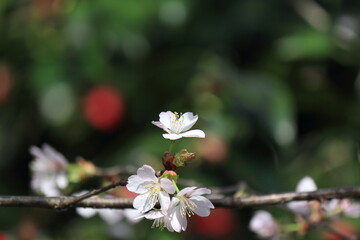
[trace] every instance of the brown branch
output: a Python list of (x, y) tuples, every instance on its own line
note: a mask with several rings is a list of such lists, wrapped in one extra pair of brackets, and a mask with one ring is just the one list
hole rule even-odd
[[(322, 201), (327, 199), (340, 198), (360, 198), (360, 187), (352, 187), (350, 188), (341, 188), (321, 189), (316, 191), (299, 193), (291, 192), (257, 196), (241, 197), (236, 197), (217, 195), (210, 195), (208, 197), (216, 207), (239, 208), (248, 207), (263, 206), (281, 204), (293, 201), (308, 200), (315, 200)], [(95, 192), (91, 192), (91, 194), (86, 195), (86, 199), (75, 197), (47, 197), (25, 196), (0, 196), (0, 207), (34, 207), (60, 209), (71, 207), (111, 208), (132, 208), (132, 200), (125, 198), (115, 198), (111, 199), (98, 197), (94, 198), (88, 198), (89, 196), (93, 196)], [(118, 184), (116, 182), (112, 184)], [(108, 185), (109, 188), (112, 185)]]
[(70, 197), (62, 200), (58, 206), (57, 204), (57, 208), (60, 209), (64, 209), (69, 207), (79, 202), (89, 198), (91, 197), (107, 191), (118, 186), (124, 186), (127, 184), (127, 180), (125, 179), (121, 179), (119, 180), (114, 182), (101, 188), (92, 190), (86, 193), (79, 196)]

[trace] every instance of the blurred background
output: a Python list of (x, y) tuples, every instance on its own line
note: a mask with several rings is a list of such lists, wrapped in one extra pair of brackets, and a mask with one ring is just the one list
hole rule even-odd
[[(180, 139), (174, 149), (186, 148), (199, 156), (195, 162), (178, 171), (181, 178), (195, 180), (209, 187), (232, 185), (244, 180), (252, 189), (262, 193), (294, 191), (298, 180), (307, 175), (312, 177), (320, 188), (360, 185), (359, 142), (360, 114), (359, 102), (360, 92), (359, 61), (360, 57), (360, 2), (340, 0), (298, 0), (280, 1), (274, 0), (208, 1), (172, 0), (92, 0), (0, 0), (0, 159), (0, 195), (34, 195), (29, 186), (31, 175), (28, 165), (32, 158), (28, 150), (31, 145), (50, 144), (72, 162), (79, 155), (102, 167), (125, 165), (140, 166), (146, 163), (160, 171), (162, 153), (168, 149), (168, 141), (162, 138), (162, 130), (151, 124), (161, 111), (193, 112), (200, 116), (195, 128), (204, 130), (208, 136), (204, 139)], [(72, 210), (62, 212), (40, 209), (0, 208), (0, 231), (9, 239), (31, 240), (86, 239), (258, 239), (247, 228), (254, 209), (217, 209), (207, 218), (190, 218), (187, 232), (179, 234), (151, 228), (151, 221), (145, 221), (133, 226), (125, 221), (109, 227), (98, 217), (83, 219)], [(267, 207), (280, 223), (294, 222), (294, 216), (276, 207)], [(331, 239), (320, 229), (312, 231), (301, 239)], [(344, 219), (342, 224), (356, 232), (357, 220)]]

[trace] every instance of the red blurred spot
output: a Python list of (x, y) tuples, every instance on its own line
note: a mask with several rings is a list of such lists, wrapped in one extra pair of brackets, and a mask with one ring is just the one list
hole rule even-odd
[(7, 240), (9, 238), (5, 238), (7, 237), (2, 233), (0, 233), (0, 240)]
[(330, 224), (331, 230), (331, 231), (324, 232), (325, 238), (327, 240), (338, 240), (353, 239), (357, 239), (356, 236), (356, 231), (354, 227), (350, 223), (343, 221), (337, 221)]
[(231, 236), (234, 232), (236, 224), (236, 217), (233, 212), (229, 209), (219, 208), (215, 208), (217, 209), (211, 210), (210, 216), (204, 217), (194, 216), (190, 223), (192, 230), (204, 236), (214, 238), (222, 238)]
[(139, 195), (133, 192), (131, 192), (124, 186), (119, 186), (120, 190), (121, 189), (123, 197), (134, 199), (135, 198)]
[(123, 100), (119, 92), (115, 89), (109, 86), (96, 86), (88, 91), (84, 99), (83, 106), (83, 111), (86, 119), (90, 125), (99, 130), (107, 131), (112, 130), (117, 126), (122, 119), (124, 114), (124, 107)]
[(5, 101), (7, 98), (11, 88), (11, 83), (12, 79), (10, 71), (8, 66), (0, 63), (0, 105), (5, 102)]

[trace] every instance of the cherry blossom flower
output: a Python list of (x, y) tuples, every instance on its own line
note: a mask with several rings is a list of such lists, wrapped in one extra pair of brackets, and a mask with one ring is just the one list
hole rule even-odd
[(194, 116), (192, 112), (187, 112), (183, 114), (179, 114), (176, 112), (167, 111), (159, 113), (160, 121), (152, 121), (152, 123), (167, 132), (166, 134), (162, 134), (164, 138), (172, 140), (176, 140), (185, 137), (190, 137), (205, 138), (205, 133), (201, 130), (189, 130), (196, 122), (198, 119), (198, 115)]
[(260, 238), (266, 239), (270, 239), (274, 240), (279, 239), (279, 229), (277, 224), (270, 213), (266, 211), (262, 210), (257, 210), (250, 221), (249, 227), (251, 231), (255, 232)]
[(214, 207), (210, 200), (205, 197), (200, 195), (206, 194), (210, 194), (212, 191), (206, 188), (187, 187), (178, 192), (176, 196), (172, 198), (172, 202), (169, 209), (170, 215), (170, 224), (172, 229), (167, 228), (171, 231), (172, 230), (178, 232), (185, 231), (187, 227), (187, 216), (190, 217), (195, 214), (202, 217), (206, 217), (210, 215), (210, 209)]
[(140, 194), (134, 199), (133, 204), (134, 208), (139, 210), (142, 214), (154, 208), (155, 205), (159, 200), (162, 210), (166, 211), (170, 205), (170, 198), (169, 194), (175, 193), (175, 188), (173, 184), (169, 179), (165, 178), (157, 178), (155, 175), (155, 171), (151, 166), (145, 165), (137, 170), (137, 174), (129, 177), (127, 186), (126, 186), (129, 191), (134, 192)]
[[(300, 215), (304, 216), (308, 216), (309, 215), (311, 211), (310, 206), (308, 201), (295, 201), (293, 202), (287, 203), (287, 207), (293, 212)], [(316, 191), (317, 187), (314, 181), (311, 177), (307, 176), (303, 178), (302, 178), (297, 185), (296, 190), (296, 192), (307, 192)]]
[(67, 166), (68, 168), (68, 163), (65, 157), (50, 146), (46, 144), (44, 144), (41, 149), (35, 146), (30, 147), (30, 152), (34, 157), (33, 161), (30, 163), (30, 167), (33, 173), (31, 183), (31, 187), (34, 191), (47, 196), (57, 196), (61, 195), (61, 190), (67, 187), (68, 183), (66, 172)]

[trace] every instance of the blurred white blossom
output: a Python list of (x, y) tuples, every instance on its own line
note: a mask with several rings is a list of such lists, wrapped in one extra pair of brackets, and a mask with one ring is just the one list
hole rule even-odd
[(162, 134), (164, 138), (172, 140), (176, 140), (185, 137), (190, 137), (205, 138), (205, 133), (201, 130), (189, 130), (196, 122), (198, 119), (198, 115), (194, 116), (192, 112), (187, 112), (183, 114), (179, 114), (176, 112), (167, 111), (159, 113), (160, 121), (152, 121), (152, 123), (167, 132), (166, 134)]
[(266, 211), (262, 210), (257, 210), (250, 221), (249, 227), (251, 231), (255, 232), (260, 238), (266, 239), (270, 239), (274, 240), (279, 239), (279, 228), (277, 224), (270, 213)]
[[(97, 214), (109, 225), (114, 225), (118, 223), (124, 219), (131, 223), (136, 223), (141, 220), (139, 211), (135, 209), (103, 209), (87, 208), (80, 207), (76, 208), (77, 215), (78, 214), (84, 218), (90, 218), (96, 215)], [(80, 191), (82, 192), (75, 193), (74, 196), (79, 196), (87, 192), (88, 191)], [(110, 195), (106, 195), (102, 197), (109, 198), (114, 198)], [(91, 198), (96, 198), (96, 196), (95, 196)]]
[[(294, 202), (287, 203), (287, 207), (293, 212), (300, 215), (304, 216), (308, 216), (309, 215), (311, 211), (310, 206), (308, 201), (292, 201)], [(296, 192), (307, 192), (316, 191), (317, 187), (314, 181), (311, 177), (307, 176), (303, 178), (302, 178), (297, 185), (296, 190)]]
[(68, 163), (65, 157), (50, 146), (46, 144), (44, 144), (41, 149), (35, 146), (30, 146), (30, 153), (35, 157), (30, 164), (30, 168), (32, 172), (31, 186), (32, 190), (38, 193), (43, 194), (46, 196), (57, 196), (61, 195), (61, 190), (68, 186), (68, 181), (66, 173)]

